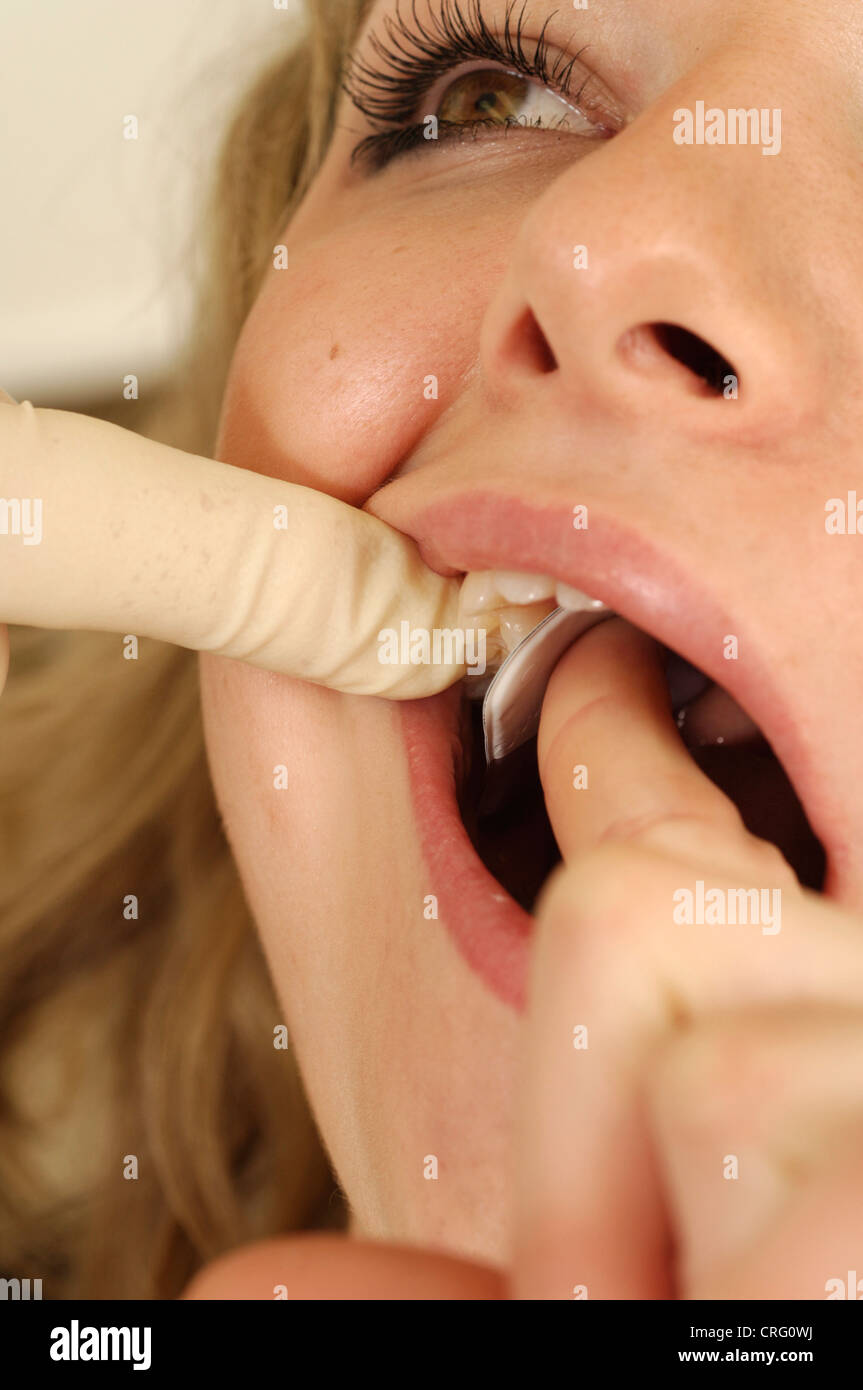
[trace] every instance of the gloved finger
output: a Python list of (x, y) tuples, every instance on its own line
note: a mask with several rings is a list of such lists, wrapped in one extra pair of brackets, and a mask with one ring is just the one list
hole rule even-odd
[[(325, 494), (165, 446), (109, 423), (70, 412), (36, 409), (28, 402), (0, 410), (0, 495), (6, 502), (7, 535), (0, 534), (0, 614), (4, 621), (49, 628), (95, 629), (150, 637), (234, 658), (344, 691), (402, 699), (429, 695), (448, 687), (465, 672), (463, 648), (442, 638), (429, 664), (413, 664), (408, 645), (384, 647), (379, 633), (443, 633), (456, 629), (458, 583), (428, 569), (413, 542), (374, 517)], [(406, 658), (391, 664), (383, 655)]]

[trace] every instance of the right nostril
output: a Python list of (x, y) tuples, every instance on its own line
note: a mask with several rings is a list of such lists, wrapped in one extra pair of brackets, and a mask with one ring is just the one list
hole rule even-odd
[(706, 341), (681, 326), (668, 323), (645, 324), (642, 331), (652, 335), (658, 347), (699, 378), (716, 394), (723, 394), (729, 376), (736, 378), (736, 374), (731, 364)]
[(516, 362), (527, 370), (539, 374), (547, 374), (558, 370), (558, 363), (548, 341), (531, 309), (527, 308), (512, 328), (507, 354), (510, 361)]

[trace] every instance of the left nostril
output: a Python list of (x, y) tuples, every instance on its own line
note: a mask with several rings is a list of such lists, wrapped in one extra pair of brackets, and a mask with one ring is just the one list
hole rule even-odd
[(735, 370), (729, 362), (706, 341), (690, 331), (678, 325), (667, 323), (642, 324), (628, 331), (619, 342), (620, 352), (632, 361), (637, 361), (643, 368), (669, 358), (690, 373), (695, 387), (704, 394), (723, 395), (729, 377), (738, 378)]
[(510, 330), (510, 339), (507, 352), (507, 360), (520, 364), (525, 370), (537, 374), (548, 374), (558, 370), (558, 362), (542, 329), (531, 309), (527, 308)]

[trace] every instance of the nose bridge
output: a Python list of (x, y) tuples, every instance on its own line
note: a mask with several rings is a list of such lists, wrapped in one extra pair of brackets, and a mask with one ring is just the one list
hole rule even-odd
[[(759, 51), (750, 51), (744, 62), (737, 43), (720, 47), (652, 105), (618, 138), (598, 151), (599, 158), (574, 164), (562, 179), (555, 202), (562, 212), (565, 203), (581, 203), (590, 216), (586, 230), (596, 243), (598, 272), (611, 263), (630, 264), (639, 257), (653, 263), (672, 257), (712, 278), (717, 273), (757, 276), (761, 289), (779, 288), (775, 274), (764, 284), (764, 269), (780, 269), (775, 253), (775, 237), (786, 232), (812, 161), (827, 132), (806, 130), (808, 112), (799, 110), (799, 98), (780, 75), (772, 79), (758, 73)], [(786, 278), (796, 278), (804, 260), (796, 266), (789, 238), (781, 262)], [(799, 111), (790, 142), (788, 137), (789, 96)]]
[(803, 197), (818, 136), (799, 118), (791, 142), (780, 93), (783, 85), (748, 78), (737, 53), (722, 53), (689, 74), (619, 136), (563, 172), (537, 200), (519, 230), (506, 288), (490, 312), (485, 339), (488, 358), (524, 349), (524, 313), (546, 341), (546, 360), (612, 392), (673, 372), (666, 339), (644, 333), (646, 326), (674, 325), (713, 350), (720, 372), (728, 366), (752, 399), (800, 410), (827, 374), (827, 354), (821, 355), (822, 339), (806, 330), (819, 299), (810, 235), (794, 236), (814, 213)]

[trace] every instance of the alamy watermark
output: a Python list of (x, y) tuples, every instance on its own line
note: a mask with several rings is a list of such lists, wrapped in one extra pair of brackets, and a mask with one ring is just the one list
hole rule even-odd
[(0, 1278), (0, 1300), (5, 1301), (37, 1301), (42, 1299), (42, 1278), (37, 1278)]
[(846, 1279), (837, 1277), (829, 1279), (825, 1282), (825, 1293), (827, 1301), (836, 1300), (863, 1301), (863, 1278), (858, 1278), (857, 1270), (848, 1270)]
[(761, 925), (762, 935), (777, 935), (781, 929), (781, 889), (756, 888), (706, 889), (704, 880), (697, 880), (694, 889), (678, 888), (672, 893), (674, 923), (688, 925)]
[(472, 675), (483, 675), (486, 670), (486, 628), (450, 628), (438, 629), (412, 628), (408, 620), (402, 620), (398, 630), (391, 628), (381, 629), (378, 633), (378, 659), (380, 664), (466, 666)]
[(42, 542), (42, 509), (43, 503), (41, 498), (0, 498), (0, 535), (22, 536), (23, 545), (36, 545)]
[(824, 505), (826, 515), (824, 524), (827, 534), (836, 535), (854, 535), (863, 534), (863, 497), (859, 501), (856, 490), (849, 490), (844, 498), (832, 498), (827, 500)]
[(705, 106), (704, 101), (696, 101), (695, 109), (679, 108), (673, 112), (674, 123), (673, 140), (679, 145), (762, 145), (762, 155), (776, 156), (781, 150), (781, 108), (734, 108), (726, 110)]
[(132, 1361), (134, 1370), (148, 1370), (151, 1365), (151, 1327), (81, 1326), (77, 1319), (72, 1319), (69, 1326), (58, 1325), (51, 1330), (50, 1358), (55, 1361)]

